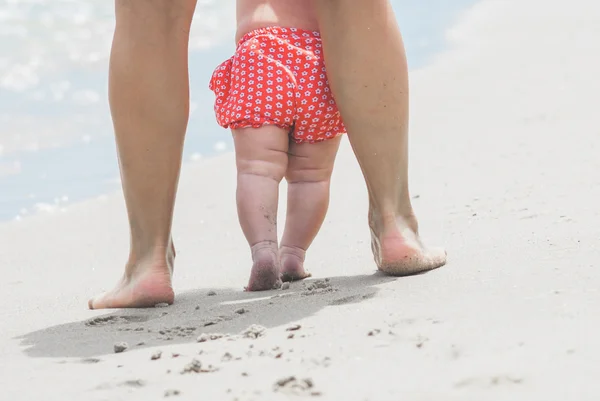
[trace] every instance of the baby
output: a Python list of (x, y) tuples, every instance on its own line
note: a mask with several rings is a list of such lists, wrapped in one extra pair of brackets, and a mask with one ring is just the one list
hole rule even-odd
[[(279, 287), (282, 281), (300, 280), (311, 276), (304, 268), (305, 254), (323, 223), (328, 207), (331, 175), (342, 135), (345, 129), (330, 90), (325, 70), (322, 45), (316, 17), (310, 1), (290, 0), (237, 0), (237, 48), (233, 57), (221, 64), (214, 72), (209, 86), (216, 95), (215, 112), (218, 124), (233, 131), (237, 170), (237, 206), (240, 225), (250, 246), (253, 263), (247, 291), (267, 290)], [(277, 235), (278, 186), (285, 176), (288, 183), (287, 212), (283, 236), (279, 245)]]

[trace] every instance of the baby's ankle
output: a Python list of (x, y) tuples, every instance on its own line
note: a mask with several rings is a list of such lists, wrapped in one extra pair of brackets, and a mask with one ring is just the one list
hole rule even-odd
[(278, 255), (278, 246), (276, 241), (264, 240), (266, 241), (261, 241), (255, 244), (250, 247), (253, 260), (259, 255), (269, 254)]
[(306, 250), (302, 248), (295, 246), (285, 245), (281, 245), (280, 249), (279, 247), (279, 252), (280, 258), (290, 256), (291, 256), (298, 258), (302, 263), (305, 259), (306, 253)]

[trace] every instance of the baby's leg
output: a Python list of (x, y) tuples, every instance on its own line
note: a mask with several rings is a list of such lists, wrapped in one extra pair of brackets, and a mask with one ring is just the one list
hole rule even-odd
[(253, 264), (247, 290), (252, 291), (270, 290), (281, 285), (278, 257), (277, 230), (277, 214), (279, 185), (285, 173), (288, 163), (288, 150), (289, 140), (288, 133), (284, 130), (275, 126), (266, 126), (259, 128), (233, 129), (233, 134), (236, 154), (237, 176), (237, 192), (236, 196), (239, 221), (244, 234), (251, 248)]
[(304, 260), (306, 251), (316, 236), (325, 218), (329, 203), (330, 183), (334, 162), (341, 140), (341, 136), (313, 144), (306, 143), (298, 144), (294, 143), (290, 144), (288, 166), (286, 174), (288, 185), (287, 215), (284, 232), (279, 253), (282, 279), (286, 281), (300, 280), (311, 276), (304, 270)]

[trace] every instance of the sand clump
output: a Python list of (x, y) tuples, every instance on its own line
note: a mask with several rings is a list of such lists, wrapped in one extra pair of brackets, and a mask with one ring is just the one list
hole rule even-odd
[(333, 287), (331, 283), (329, 278), (322, 280), (316, 280), (308, 284), (305, 284), (305, 289), (302, 293), (302, 295), (313, 295), (332, 292), (337, 291), (337, 288)]
[(297, 324), (293, 325), (287, 328), (286, 331), (296, 331), (300, 330), (302, 326), (300, 324)]
[(215, 367), (211, 365), (208, 365), (205, 369), (203, 366), (200, 360), (194, 358), (191, 362), (187, 364), (181, 372), (181, 374), (194, 373), (210, 373), (218, 371), (218, 368)]
[(250, 326), (247, 329), (242, 332), (242, 336), (245, 338), (256, 339), (265, 335), (266, 331), (265, 327), (258, 325), (254, 324)]
[(115, 344), (114, 344), (113, 348), (115, 353), (121, 353), (127, 350), (129, 347), (128, 343), (124, 342), (120, 342)]
[(274, 384), (274, 391), (284, 393), (291, 395), (304, 396), (318, 396), (322, 394), (314, 389), (314, 384), (311, 378), (298, 379), (294, 376), (290, 376), (279, 380)]
[(381, 332), (381, 330), (379, 329), (374, 329), (370, 331), (369, 331), (367, 335), (372, 337), (375, 336), (379, 335)]
[(177, 396), (181, 394), (182, 393), (178, 390), (174, 389), (170, 389), (165, 391), (164, 396), (165, 397)]
[(213, 341), (218, 340), (225, 337), (228, 337), (229, 335), (218, 333), (201, 333), (197, 338), (197, 342), (202, 343), (202, 342)]

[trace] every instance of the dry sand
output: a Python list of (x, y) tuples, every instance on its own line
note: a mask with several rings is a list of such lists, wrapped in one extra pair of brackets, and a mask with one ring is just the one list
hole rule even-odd
[(447, 245), (450, 257), (448, 266), (430, 274), (398, 279), (377, 276), (370, 254), (365, 216), (367, 195), (359, 171), (346, 142), (335, 173), (332, 206), (324, 227), (307, 259), (316, 279), (331, 278), (310, 290), (302, 283), (292, 284), (289, 290), (252, 294), (242, 292), (248, 273), (250, 256), (236, 221), (234, 202), (234, 163), (231, 155), (188, 166), (183, 173), (175, 223), (175, 237), (179, 252), (176, 286), (178, 295), (175, 306), (147, 310), (87, 311), (87, 297), (112, 284), (121, 272), (127, 245), (126, 219), (121, 194), (76, 205), (61, 214), (39, 216), (0, 226), (0, 262), (4, 272), (0, 313), (0, 400), (151, 400), (166, 397), (184, 400), (263, 400), (305, 397), (326, 400), (596, 400), (600, 391), (597, 376), (600, 354), (598, 317), (600, 308), (598, 261), (600, 257), (600, 127), (597, 110), (600, 90), (600, 6), (593, 0), (572, 0), (567, 3), (530, 0), (485, 1), (473, 8), (449, 34), (452, 46), (428, 67), (412, 74), (412, 191), (422, 230), (429, 243)]

